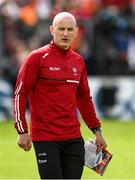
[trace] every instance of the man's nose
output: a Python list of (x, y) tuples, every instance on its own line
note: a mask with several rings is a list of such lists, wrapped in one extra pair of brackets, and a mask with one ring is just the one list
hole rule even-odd
[(66, 36), (68, 35), (68, 31), (66, 29), (64, 32), (65, 37)]

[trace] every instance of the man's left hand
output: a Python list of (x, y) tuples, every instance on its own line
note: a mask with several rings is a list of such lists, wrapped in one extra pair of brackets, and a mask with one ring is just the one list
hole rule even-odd
[(95, 143), (97, 146), (96, 154), (97, 152), (97, 155), (102, 147), (103, 149), (107, 147), (106, 141), (105, 141), (104, 137), (103, 137), (101, 132), (99, 131), (98, 130), (95, 134), (96, 140), (95, 138)]

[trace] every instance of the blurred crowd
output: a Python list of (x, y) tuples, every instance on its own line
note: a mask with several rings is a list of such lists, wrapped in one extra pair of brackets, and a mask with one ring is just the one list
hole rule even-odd
[(51, 23), (52, 19), (58, 12), (65, 11), (73, 13), (76, 17), (78, 21), (78, 26), (80, 27), (79, 34), (74, 43), (73, 48), (84, 56), (87, 64), (88, 73), (92, 75), (121, 75), (135, 74), (135, 10), (135, 0), (109, 0), (111, 1), (103, 0), (47, 0), (0, 0), (0, 68), (0, 74), (10, 79), (11, 83), (14, 84), (17, 72), (25, 56), (32, 50), (44, 45), (50, 41), (52, 37), (49, 32), (48, 27)]
[(53, 17), (59, 12), (64, 11), (71, 12), (77, 18), (79, 29), (79, 34), (72, 46), (74, 50), (75, 50), (84, 56), (86, 61), (87, 69), (89, 75), (127, 75), (135, 75), (135, 0), (64, 0), (0, 0), (0, 79), (3, 79), (9, 82), (12, 87), (14, 87), (17, 73), (26, 55), (31, 51), (49, 42), (52, 38), (49, 32), (48, 26), (51, 25)]

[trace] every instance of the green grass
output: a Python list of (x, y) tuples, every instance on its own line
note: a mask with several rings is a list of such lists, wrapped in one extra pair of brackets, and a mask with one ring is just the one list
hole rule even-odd
[[(102, 177), (90, 169), (85, 167), (82, 178), (85, 179), (135, 179), (135, 121), (126, 122), (111, 120), (104, 120), (102, 123), (103, 134), (106, 138), (108, 145), (108, 150), (113, 153), (113, 157), (105, 173)], [(1, 122), (0, 125), (0, 179), (19, 179), (23, 178), (28, 179), (39, 179), (35, 157), (33, 149), (28, 152), (26, 152), (19, 148), (16, 143), (17, 139), (17, 134), (13, 126), (13, 122)], [(93, 134), (90, 132), (84, 123), (82, 123), (82, 133), (85, 140), (87, 140), (89, 137), (94, 138)]]

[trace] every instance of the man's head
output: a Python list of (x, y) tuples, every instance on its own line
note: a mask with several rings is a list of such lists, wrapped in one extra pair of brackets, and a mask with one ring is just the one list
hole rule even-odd
[(54, 38), (54, 42), (60, 47), (65, 50), (69, 48), (71, 44), (74, 40), (77, 34), (78, 30), (76, 23), (76, 21), (75, 17), (71, 14), (67, 12), (60, 12), (62, 13), (58, 13), (54, 18), (52, 26), (50, 26), (50, 31)]

